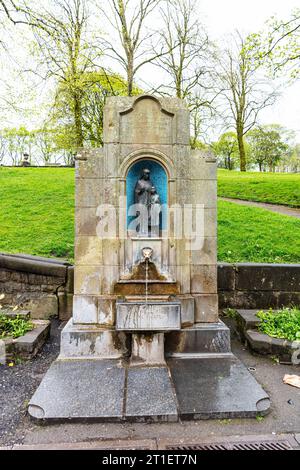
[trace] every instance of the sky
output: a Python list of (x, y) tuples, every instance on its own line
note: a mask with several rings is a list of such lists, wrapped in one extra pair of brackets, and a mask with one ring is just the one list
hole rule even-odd
[[(291, 13), (294, 8), (300, 8), (300, 0), (199, 0), (199, 9), (202, 16), (202, 22), (205, 26), (210, 38), (222, 44), (222, 41), (237, 29), (244, 35), (253, 32), (261, 30), (264, 26), (265, 21), (273, 15), (277, 15), (280, 18), (289, 18)], [(273, 106), (262, 111), (259, 119), (261, 123), (278, 123), (296, 132), (296, 140), (300, 143), (300, 79), (291, 86), (285, 88), (281, 96)], [(37, 92), (38, 97), (30, 98), (34, 101), (36, 110), (44, 108), (39, 102), (47, 101), (47, 88), (36, 88), (36, 84), (32, 80), (31, 93)], [(26, 123), (28, 128), (36, 127), (41, 119), (37, 112), (35, 116), (31, 115), (29, 110), (29, 116), (26, 117)], [(24, 117), (10, 115), (6, 117), (6, 125), (17, 125), (24, 122)], [(15, 47), (15, 51), (19, 57), (19, 62), (26, 62), (29, 58), (23, 57), (22, 38), (21, 43)], [(20, 88), (20, 94), (24, 86), (24, 94), (28, 93), (23, 77), (11, 80)], [(4, 56), (4, 62), (1, 73), (6, 74), (5, 70), (7, 66), (7, 58)], [(2, 117), (0, 125), (2, 128), (4, 123)]]
[[(242, 0), (201, 0), (200, 4), (203, 15), (203, 22), (206, 26), (208, 31), (213, 39), (220, 40), (231, 33), (236, 29), (245, 34), (257, 31), (263, 28), (266, 20), (275, 14), (280, 18), (289, 18), (291, 11), (296, 8), (300, 8), (300, 0), (252, 0), (248, 1)], [(266, 109), (262, 112), (259, 118), (262, 123), (278, 123), (290, 129), (292, 129), (297, 133), (296, 138), (300, 143), (300, 79), (295, 84), (285, 89), (281, 96), (273, 106)]]

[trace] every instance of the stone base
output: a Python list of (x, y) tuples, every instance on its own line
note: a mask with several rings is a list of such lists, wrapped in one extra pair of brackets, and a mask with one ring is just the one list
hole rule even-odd
[(73, 320), (71, 318), (62, 331), (61, 338), (61, 344), (60, 359), (119, 359), (131, 354), (130, 353), (130, 344), (127, 342), (131, 340), (125, 333), (116, 331), (115, 329), (108, 329), (102, 328), (96, 325), (85, 325), (73, 324)]
[(29, 416), (42, 422), (99, 421), (176, 421), (180, 419), (202, 419), (215, 418), (219, 419), (251, 417), (268, 413), (270, 401), (267, 395), (241, 362), (229, 353), (225, 354), (212, 354), (208, 357), (187, 359), (172, 358), (168, 360), (168, 367), (132, 367), (117, 360), (55, 360), (29, 403)]

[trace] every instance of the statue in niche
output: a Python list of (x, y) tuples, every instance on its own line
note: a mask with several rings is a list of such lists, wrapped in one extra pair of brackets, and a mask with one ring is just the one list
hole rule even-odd
[(140, 178), (137, 182), (135, 186), (134, 195), (135, 204), (143, 206), (144, 210), (138, 211), (136, 213), (141, 219), (139, 227), (139, 231), (140, 235), (145, 236), (159, 236), (159, 217), (161, 209), (161, 205), (159, 196), (153, 183), (150, 178), (150, 170), (146, 168), (142, 170), (142, 174)]

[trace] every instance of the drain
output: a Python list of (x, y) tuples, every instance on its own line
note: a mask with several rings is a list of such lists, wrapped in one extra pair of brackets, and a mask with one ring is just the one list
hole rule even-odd
[(211, 450), (292, 450), (292, 447), (288, 441), (277, 441), (262, 441), (238, 442), (226, 443), (228, 442), (212, 443), (186, 444), (170, 445), (166, 446), (166, 450), (182, 450), (189, 451), (198, 450), (202, 451)]

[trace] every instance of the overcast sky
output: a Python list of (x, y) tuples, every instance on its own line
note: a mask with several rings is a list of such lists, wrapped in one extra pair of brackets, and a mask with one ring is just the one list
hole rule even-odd
[[(224, 36), (229, 34), (236, 29), (243, 33), (249, 33), (257, 31), (263, 28), (265, 21), (272, 16), (276, 15), (280, 18), (289, 18), (292, 10), (296, 8), (300, 8), (300, 0), (252, 0), (248, 1), (238, 0), (201, 0), (201, 9), (203, 13), (203, 22), (207, 27), (210, 36), (218, 40)], [(297, 132), (297, 139), (300, 143), (300, 79), (298, 82), (286, 89), (275, 105), (263, 111), (260, 117), (261, 121), (267, 123), (279, 123)]]

